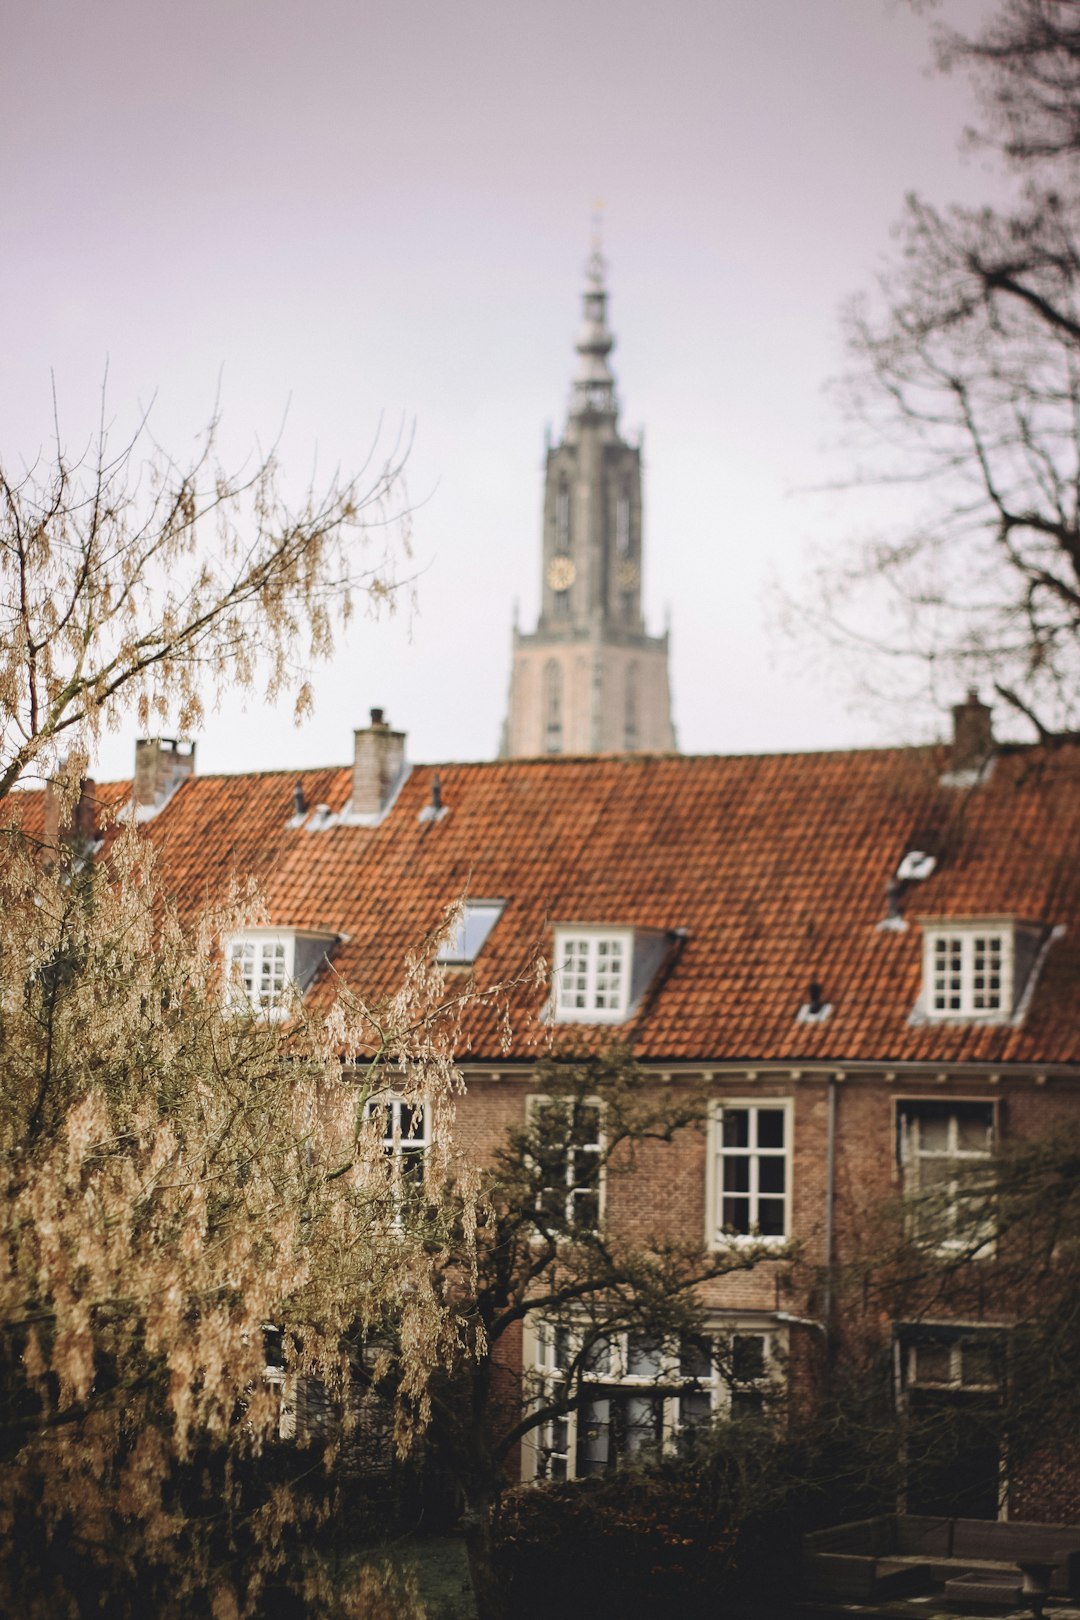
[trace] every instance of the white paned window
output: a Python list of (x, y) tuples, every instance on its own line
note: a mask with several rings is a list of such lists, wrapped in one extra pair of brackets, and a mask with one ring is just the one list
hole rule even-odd
[(294, 940), (290, 934), (252, 934), (232, 938), (227, 945), (227, 958), (232, 996), (235, 1006), (246, 1007), (264, 1016), (279, 1017), (285, 1012), (289, 988), (293, 978)]
[(554, 1013), (557, 1022), (620, 1022), (628, 1010), (632, 956), (632, 934), (628, 931), (615, 933), (581, 930), (559, 930), (555, 938), (555, 960)]
[(603, 1134), (601, 1104), (597, 1101), (560, 1100), (535, 1097), (528, 1100), (530, 1114), (536, 1128), (537, 1150), (542, 1157), (539, 1166), (545, 1183), (539, 1195), (538, 1209), (553, 1226), (571, 1231), (586, 1232), (598, 1230), (601, 1216)]
[(403, 1225), (408, 1205), (421, 1197), (424, 1185), (426, 1153), (430, 1145), (429, 1112), (420, 1102), (406, 1100), (392, 1094), (385, 1094), (369, 1100), (365, 1107), (365, 1119), (374, 1122), (380, 1134), (387, 1167), (389, 1196), (392, 1200), (392, 1223), (396, 1230)]
[(992, 1161), (995, 1145), (993, 1103), (929, 1100), (906, 1101), (898, 1105), (898, 1144), (905, 1196), (910, 1200), (914, 1227), (920, 1235), (936, 1237), (940, 1247), (978, 1250), (991, 1243), (994, 1237), (992, 1203)]
[(742, 1241), (784, 1242), (790, 1235), (791, 1107), (786, 1101), (754, 1103), (733, 1102), (718, 1109), (712, 1121), (712, 1150), (710, 1156), (712, 1218), (708, 1238), (711, 1247)]
[(782, 1333), (742, 1323), (730, 1331), (693, 1338), (659, 1340), (619, 1331), (603, 1342), (588, 1344), (582, 1331), (533, 1320), (527, 1330), (527, 1365), (535, 1401), (550, 1405), (565, 1399), (568, 1411), (551, 1415), (527, 1437), (522, 1451), (525, 1476), (561, 1480), (594, 1476), (650, 1455), (672, 1454), (691, 1446), (715, 1419), (760, 1418), (782, 1387)]
[(465, 902), (452, 938), (446, 940), (438, 952), (437, 961), (444, 964), (460, 964), (473, 962), (479, 954), (504, 907), (504, 901), (470, 901)]
[(384, 1152), (395, 1176), (415, 1186), (423, 1181), (425, 1153), (429, 1145), (427, 1110), (420, 1103), (393, 1096), (385, 1096), (369, 1100), (365, 1110), (366, 1117), (377, 1121), (380, 1127)]
[(1014, 935), (1012, 928), (966, 926), (954, 929), (928, 928), (924, 936), (924, 1010), (927, 1017), (936, 1020), (994, 1020), (1009, 1016), (1013, 1011)]

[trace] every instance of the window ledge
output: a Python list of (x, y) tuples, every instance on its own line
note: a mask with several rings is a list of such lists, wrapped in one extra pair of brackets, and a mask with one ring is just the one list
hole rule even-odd
[(719, 1233), (715, 1236), (708, 1245), (710, 1252), (720, 1252), (726, 1249), (736, 1248), (743, 1249), (752, 1247), (774, 1249), (786, 1247), (793, 1241), (791, 1237), (782, 1235), (756, 1235)]

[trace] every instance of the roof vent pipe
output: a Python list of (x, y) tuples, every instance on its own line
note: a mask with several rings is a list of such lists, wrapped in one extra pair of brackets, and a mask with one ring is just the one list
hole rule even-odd
[(898, 876), (894, 875), (889, 880), (886, 886), (886, 899), (887, 911), (885, 921), (891, 923), (902, 921), (902, 904), (907, 888), (907, 883)]

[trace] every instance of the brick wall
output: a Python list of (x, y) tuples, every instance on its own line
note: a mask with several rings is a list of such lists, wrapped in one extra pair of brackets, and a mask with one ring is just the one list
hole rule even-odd
[[(897, 1109), (901, 1099), (972, 1100), (993, 1103), (1002, 1139), (1043, 1136), (1076, 1114), (1078, 1081), (1003, 1075), (996, 1083), (985, 1074), (952, 1075), (943, 1081), (933, 1074), (885, 1070), (835, 1081), (836, 1130), (833, 1217), (833, 1344), (889, 1382), (894, 1324), (884, 1307), (879, 1266), (883, 1226), (897, 1219), (901, 1182), (897, 1158)], [(737, 1073), (655, 1082), (679, 1094), (693, 1093), (714, 1102), (791, 1102), (792, 1226), (796, 1257), (720, 1278), (702, 1290), (702, 1304), (721, 1312), (780, 1312), (782, 1317), (819, 1319), (824, 1309), (829, 1075), (759, 1073), (753, 1080)], [(650, 1237), (706, 1236), (708, 1129), (698, 1124), (682, 1130), (671, 1144), (648, 1142), (636, 1146), (632, 1164), (613, 1163), (605, 1187), (605, 1228), (612, 1236), (646, 1244)], [(456, 1141), (474, 1160), (486, 1161), (511, 1129), (526, 1125), (526, 1099), (538, 1089), (527, 1073), (513, 1073), (496, 1080), (474, 1076), (458, 1105)], [(1069, 1511), (1080, 1501), (1080, 1470), (1059, 1460), (1044, 1469), (1030, 1464), (1014, 1483), (1013, 1515)], [(957, 1320), (1002, 1322), (1011, 1303), (994, 1293), (992, 1264), (969, 1268), (952, 1301)], [(823, 1335), (813, 1327), (792, 1322), (789, 1367), (793, 1396), (813, 1392), (823, 1378)], [(516, 1367), (508, 1365), (505, 1388), (511, 1388)], [(516, 1345), (508, 1351), (510, 1364), (521, 1352)]]

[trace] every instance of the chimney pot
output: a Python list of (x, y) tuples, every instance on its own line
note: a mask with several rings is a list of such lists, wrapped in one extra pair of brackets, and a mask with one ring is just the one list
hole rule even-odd
[(372, 727), (385, 725), (384, 716), (384, 710), (379, 707), (373, 707), (370, 711), (370, 720)]

